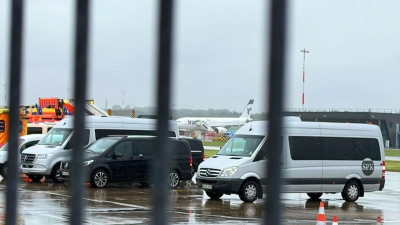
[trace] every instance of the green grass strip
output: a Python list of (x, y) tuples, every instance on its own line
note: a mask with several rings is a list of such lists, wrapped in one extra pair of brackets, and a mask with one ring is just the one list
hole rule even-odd
[(386, 162), (386, 171), (396, 172), (400, 172), (400, 161), (395, 161), (389, 160), (384, 162)]
[(396, 156), (400, 157), (400, 151), (398, 150), (385, 150), (385, 156)]
[(217, 147), (221, 147), (227, 142), (223, 142), (217, 141), (219, 142), (215, 141), (216, 142), (212, 141), (203, 141), (202, 144), (203, 142), (203, 146), (208, 146)]

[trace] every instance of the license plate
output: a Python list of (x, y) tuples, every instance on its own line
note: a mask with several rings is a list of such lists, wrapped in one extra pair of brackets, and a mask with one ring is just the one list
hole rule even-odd
[(21, 169), (20, 171), (21, 173), (25, 173), (27, 171), (25, 169)]
[(202, 188), (205, 189), (212, 189), (212, 185), (208, 184), (202, 184)]
[(69, 172), (62, 171), (62, 175), (65, 176), (69, 176)]

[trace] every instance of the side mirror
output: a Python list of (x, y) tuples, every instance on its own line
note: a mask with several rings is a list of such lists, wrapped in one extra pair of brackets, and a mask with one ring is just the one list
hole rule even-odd
[(115, 158), (122, 157), (122, 154), (118, 152), (115, 152), (114, 155)]

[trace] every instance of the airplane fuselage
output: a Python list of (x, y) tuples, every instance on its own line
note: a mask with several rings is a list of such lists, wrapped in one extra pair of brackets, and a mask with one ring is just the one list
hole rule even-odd
[(223, 118), (201, 117), (185, 117), (177, 120), (178, 125), (179, 129), (195, 130), (199, 130), (204, 131), (210, 130), (211, 129), (206, 126), (213, 127), (224, 127), (241, 126), (245, 124), (252, 119), (248, 118)]

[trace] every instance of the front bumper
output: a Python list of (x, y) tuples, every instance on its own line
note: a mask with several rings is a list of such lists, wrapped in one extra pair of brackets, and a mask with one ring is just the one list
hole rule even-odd
[(35, 165), (32, 167), (28, 167), (28, 166), (23, 164), (20, 168), (21, 169), (21, 173), (32, 175), (40, 175), (49, 176), (51, 173), (51, 169), (47, 168), (43, 165)]
[(242, 179), (238, 178), (214, 178), (196, 177), (196, 183), (198, 187), (204, 189), (202, 190), (228, 194), (238, 194), (243, 181)]

